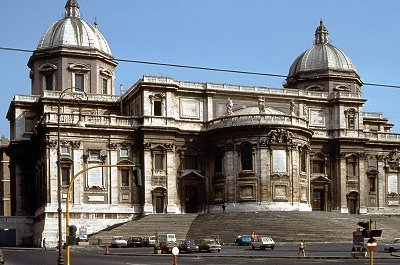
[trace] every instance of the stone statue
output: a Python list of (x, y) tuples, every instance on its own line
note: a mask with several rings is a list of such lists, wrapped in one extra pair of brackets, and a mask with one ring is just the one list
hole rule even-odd
[(232, 112), (233, 104), (233, 103), (231, 99), (229, 98), (228, 97), (227, 108), (227, 114), (230, 115), (234, 115), (233, 110)]
[(295, 108), (295, 104), (294, 100), (291, 100), (290, 105), (290, 111), (292, 116), (296, 116)]
[(258, 103), (259, 111), (260, 114), (265, 113), (265, 102), (264, 97), (259, 97)]
[(303, 104), (303, 115), (304, 117), (308, 117), (308, 109), (306, 104)]

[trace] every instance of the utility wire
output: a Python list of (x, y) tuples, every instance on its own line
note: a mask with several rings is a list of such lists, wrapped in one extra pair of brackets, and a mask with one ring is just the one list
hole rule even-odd
[[(257, 72), (229, 69), (216, 68), (187, 65), (164, 63), (145, 61), (126, 59), (122, 59), (114, 58), (115, 61), (120, 62), (132, 63), (152, 65), (161, 66), (191, 69), (209, 71), (221, 72), (232, 73), (250, 75), (264, 76), (277, 77), (287, 78), (289, 76), (285, 75), (268, 73)], [(400, 85), (381, 84), (375, 83), (367, 83), (361, 81), (363, 86), (371, 86), (391, 88), (399, 88), (400, 90)], [(31, 53), (35, 51), (33, 50), (24, 49), (5, 47), (1, 47), (0, 45), (0, 50), (10, 51), (17, 52), (27, 52)]]

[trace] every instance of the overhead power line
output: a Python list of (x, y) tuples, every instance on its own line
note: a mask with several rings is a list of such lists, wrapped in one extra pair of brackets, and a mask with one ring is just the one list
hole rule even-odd
[[(120, 59), (116, 58), (113, 60), (120, 62), (142, 64), (161, 66), (180, 68), (193, 69), (198, 70), (209, 71), (222, 72), (239, 74), (252, 75), (262, 76), (277, 77), (287, 78), (287, 75), (267, 73), (247, 71), (241, 70), (227, 69), (207, 67), (196, 66), (190, 65), (186, 65), (166, 63), (153, 62), (149, 61), (144, 61), (128, 59)], [(381, 84), (377, 83), (370, 83), (362, 82), (362, 85), (367, 86), (371, 86), (391, 88), (400, 88), (400, 85)], [(1, 47), (0, 45), (0, 50), (10, 51), (15, 52), (28, 52), (33, 54), (34, 50), (23, 49), (6, 47)]]

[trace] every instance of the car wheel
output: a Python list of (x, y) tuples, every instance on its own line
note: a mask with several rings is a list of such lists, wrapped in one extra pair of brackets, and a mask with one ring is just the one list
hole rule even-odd
[(390, 247), (388, 251), (390, 252), (388, 253), (390, 253), (394, 252), (394, 248), (392, 247)]
[(218, 251), (219, 252), (221, 252), (220, 248)]
[(252, 244), (252, 249), (255, 250), (255, 246), (253, 245)]
[(271, 250), (274, 250), (274, 245), (272, 248), (271, 246)]

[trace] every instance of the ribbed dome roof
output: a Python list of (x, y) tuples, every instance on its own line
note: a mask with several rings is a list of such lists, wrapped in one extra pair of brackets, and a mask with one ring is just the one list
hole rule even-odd
[(56, 22), (45, 31), (38, 45), (37, 50), (58, 47), (72, 47), (96, 49), (109, 55), (111, 55), (111, 51), (106, 40), (96, 27), (85, 22), (80, 19), (79, 6), (77, 0), (68, 0), (65, 6), (66, 9), (64, 18)]
[(320, 23), (315, 32), (315, 42), (313, 46), (298, 56), (291, 66), (289, 72), (289, 76), (293, 76), (300, 72), (305, 72), (319, 70), (325, 70), (329, 69), (341, 71), (346, 71), (357, 72), (355, 67), (350, 59), (343, 51), (336, 47), (330, 44), (328, 39), (329, 37), (328, 31), (321, 19)]

